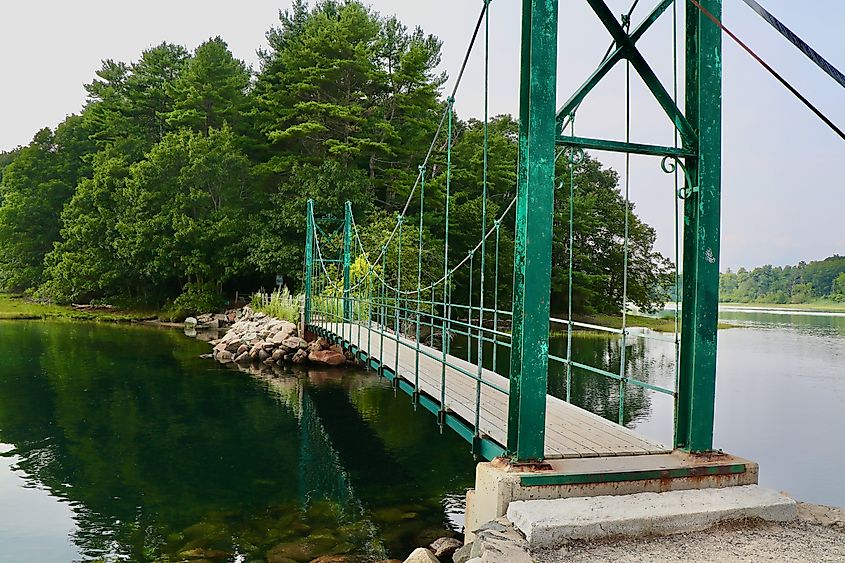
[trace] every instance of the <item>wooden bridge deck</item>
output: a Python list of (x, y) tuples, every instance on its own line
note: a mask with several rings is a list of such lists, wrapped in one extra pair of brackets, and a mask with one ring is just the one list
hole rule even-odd
[[(545, 452), (546, 459), (575, 458), (658, 454), (670, 452), (670, 448), (647, 439), (628, 429), (553, 396), (547, 396), (546, 415)], [(396, 344), (394, 334), (388, 328), (382, 340), (378, 325), (373, 324), (369, 333), (366, 324), (341, 323), (327, 323), (314, 319), (312, 325), (343, 337), (346, 341), (369, 354), (391, 370), (396, 364)], [(476, 381), (459, 370), (477, 374), (477, 366), (460, 358), (449, 355), (447, 359), (446, 378), (445, 407), (471, 424), (475, 422)], [(507, 442), (508, 395), (483, 383), (481, 389), (481, 410), (479, 426), (481, 431), (502, 446)], [(442, 351), (420, 344), (419, 365), (419, 392), (439, 402), (441, 397), (442, 364), (439, 360), (442, 356)], [(412, 384), (416, 381), (417, 342), (400, 336), (398, 376)], [(484, 368), (481, 379), (501, 389), (508, 390), (508, 379)], [(372, 351), (368, 347), (368, 335), (370, 340)]]

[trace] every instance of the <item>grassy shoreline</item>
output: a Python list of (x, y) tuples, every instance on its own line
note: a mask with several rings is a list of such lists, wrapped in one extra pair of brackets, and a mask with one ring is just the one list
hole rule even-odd
[[(161, 311), (114, 309), (93, 309), (79, 310), (69, 306), (39, 303), (18, 295), (0, 293), (0, 320), (35, 320), (56, 319), (119, 323), (140, 322), (159, 322), (163, 319)], [(658, 332), (671, 333), (675, 330), (674, 317), (660, 318), (630, 314), (627, 319), (627, 327), (645, 327)], [(618, 329), (622, 329), (622, 317), (611, 315), (596, 315), (575, 318), (579, 322)], [(566, 334), (565, 324), (555, 324), (551, 332), (555, 335)], [(719, 322), (719, 329), (731, 328), (735, 325)], [(579, 332), (586, 332), (581, 329), (575, 329)]]
[(37, 320), (54, 319), (77, 320), (118, 323), (129, 322), (158, 321), (160, 312), (154, 311), (148, 311), (113, 309), (93, 309), (79, 310), (69, 306), (39, 303), (18, 295), (0, 293), (0, 320)]

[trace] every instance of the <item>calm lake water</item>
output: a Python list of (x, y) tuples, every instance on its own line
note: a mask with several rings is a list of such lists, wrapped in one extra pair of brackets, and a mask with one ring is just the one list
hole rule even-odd
[[(342, 552), (364, 561), (406, 556), (411, 549), (462, 527), (463, 494), (473, 483), (474, 463), (467, 444), (451, 432), (440, 434), (430, 413), (414, 410), (408, 398), (367, 372), (287, 370), (272, 376), (240, 373), (197, 358), (209, 348), (175, 331), (95, 324), (0, 321), (0, 557), (10, 561), (130, 560), (141, 561), (192, 556), (247, 561), (272, 555), (306, 561), (319, 554)], [(722, 318), (743, 327), (720, 331), (715, 446), (761, 463), (761, 483), (812, 502), (845, 506), (845, 446), (845, 316), (750, 313), (723, 313)], [(625, 403), (625, 424), (662, 441), (671, 442), (672, 398), (628, 385)], [(627, 373), (657, 386), (674, 386), (674, 346), (671, 341), (637, 340), (625, 350)], [(604, 377), (576, 372), (572, 380), (573, 401), (615, 420), (618, 410), (618, 384)], [(622, 344), (615, 338), (582, 337), (572, 344), (575, 360), (618, 370)], [(549, 385), (551, 393), (566, 394), (564, 370), (554, 370)], [(565, 356), (565, 338), (555, 338), (552, 351)]]
[(341, 371), (292, 371), (273, 377), (249, 376), (197, 358), (210, 348), (177, 332), (150, 328), (20, 321), (0, 324), (0, 560), (41, 563), (96, 559), (146, 561), (204, 555), (208, 558), (250, 560), (273, 554), (307, 561), (323, 553), (348, 553), (367, 561), (400, 556), (462, 526), (462, 494), (473, 482), (474, 462), (465, 442), (452, 433), (440, 434), (429, 413), (415, 412), (406, 396), (395, 399), (393, 390), (371, 374)]

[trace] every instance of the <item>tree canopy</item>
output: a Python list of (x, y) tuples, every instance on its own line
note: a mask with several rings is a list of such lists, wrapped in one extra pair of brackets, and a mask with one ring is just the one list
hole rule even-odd
[(786, 304), (790, 303), (799, 304), (822, 300), (845, 301), (845, 257), (835, 255), (820, 261), (802, 262), (794, 266), (774, 267), (769, 264), (749, 271), (741, 267), (736, 273), (729, 270), (721, 275), (720, 300), (724, 302)]
[[(31, 292), (59, 302), (120, 299), (157, 306), (174, 301), (189, 310), (207, 306), (235, 293), (271, 286), (278, 272), (296, 289), (302, 282), (306, 201), (313, 197), (319, 214), (341, 214), (344, 200), (351, 200), (365, 241), (375, 247), (393, 225), (410, 192), (446, 106), (442, 90), (447, 77), (439, 71), (442, 43), (434, 36), (377, 13), (357, 1), (324, 0), (312, 7), (298, 0), (267, 33), (269, 48), (260, 52), (260, 67), (254, 70), (234, 56), (223, 39), (215, 36), (192, 50), (166, 42), (145, 50), (135, 62), (105, 60), (86, 89), (89, 96), (79, 115), (70, 116), (54, 130), (42, 129), (30, 144), (0, 156), (0, 289)], [(625, 208), (616, 173), (588, 157), (575, 168), (575, 195), (571, 202), (568, 189), (556, 193), (552, 306), (565, 309), (568, 297), (568, 207), (575, 210), (573, 307), (582, 312), (615, 312), (622, 307), (621, 285)], [(455, 118), (452, 160), (450, 244), (459, 260), (479, 241), (482, 221), (484, 123)], [(627, 216), (631, 234), (629, 301), (646, 308), (663, 301), (671, 264), (654, 251), (655, 232), (630, 209)], [(491, 225), (515, 195), (518, 122), (506, 114), (490, 120), (487, 225)], [(427, 179), (423, 237), (426, 242), (425, 280), (442, 276), (445, 221), (445, 142), (435, 144)], [(512, 270), (512, 216), (501, 225), (501, 271)], [(415, 253), (418, 220), (411, 220), (404, 252)], [(469, 293), (467, 275), (461, 272), (454, 281), (457, 294)], [(568, 165), (559, 166), (558, 180), (568, 185)]]

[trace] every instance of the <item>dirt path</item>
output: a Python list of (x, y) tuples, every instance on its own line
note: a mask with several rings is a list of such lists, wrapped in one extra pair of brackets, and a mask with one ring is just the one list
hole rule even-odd
[(799, 507), (799, 518), (796, 522), (780, 524), (757, 521), (745, 521), (721, 524), (706, 531), (668, 536), (631, 539), (606, 540), (595, 542), (576, 542), (557, 550), (543, 551), (532, 554), (538, 563), (549, 563), (586, 561), (641, 562), (780, 561), (802, 561), (812, 562), (845, 561), (845, 510), (801, 503)]

